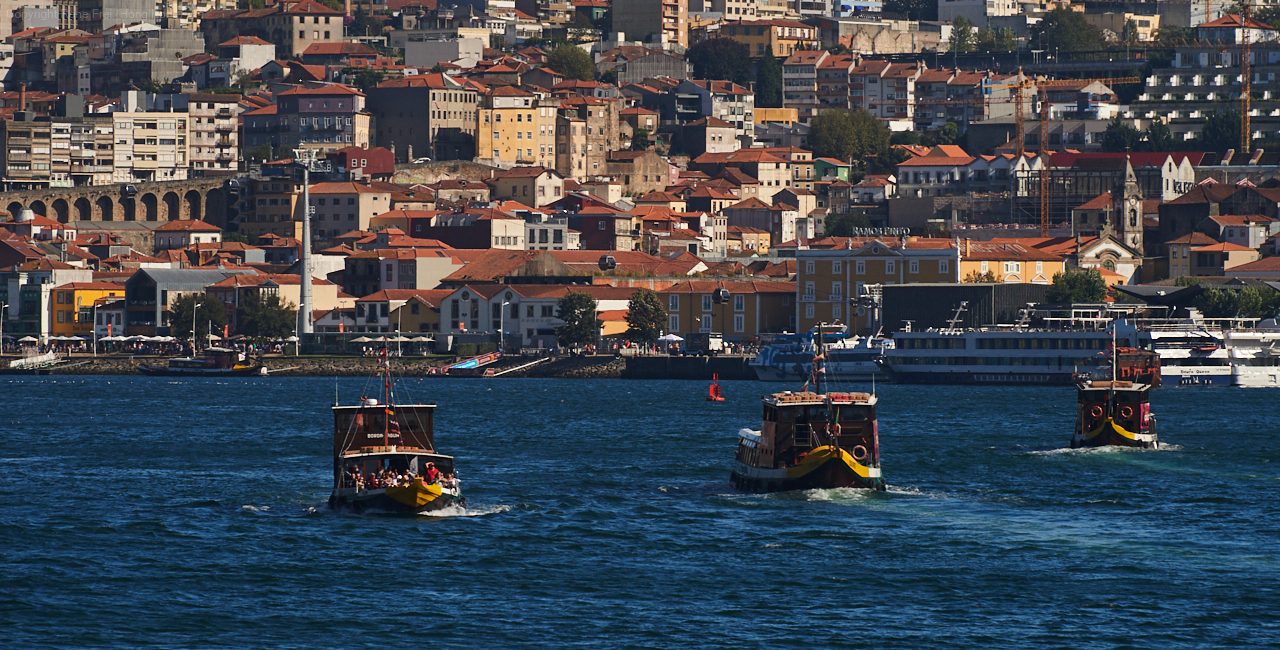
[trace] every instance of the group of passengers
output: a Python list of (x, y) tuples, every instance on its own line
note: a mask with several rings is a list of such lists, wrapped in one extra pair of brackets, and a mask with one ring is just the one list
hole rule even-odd
[(420, 475), (408, 470), (400, 470), (384, 467), (374, 471), (364, 472), (357, 465), (348, 464), (343, 471), (343, 483), (347, 486), (353, 486), (360, 490), (393, 487), (409, 487), (419, 477), (426, 485), (439, 484), (445, 488), (456, 489), (460, 483), (455, 473), (442, 473), (433, 462), (428, 462), (424, 470)]

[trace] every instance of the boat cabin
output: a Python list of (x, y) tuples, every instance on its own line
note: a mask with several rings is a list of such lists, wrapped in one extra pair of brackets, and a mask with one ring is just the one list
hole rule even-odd
[(211, 347), (201, 351), (201, 355), (193, 358), (173, 358), (169, 360), (169, 369), (209, 370), (214, 369), (229, 369), (234, 368), (236, 364), (245, 361), (245, 355), (240, 351), (227, 348)]
[[(811, 392), (792, 392), (788, 391), (764, 397), (761, 431), (756, 441), (744, 439), (739, 448), (739, 460), (750, 466), (768, 468), (785, 468), (798, 464), (808, 452), (817, 447), (830, 444), (834, 438), (839, 447), (853, 455), (859, 462), (872, 467), (879, 467), (879, 453), (876, 437), (875, 396), (865, 393), (830, 393), (825, 395)], [(839, 427), (830, 427), (834, 421)]]
[(402, 473), (411, 469), (416, 473), (424, 473), (427, 462), (433, 462), (442, 473), (449, 474), (453, 472), (453, 457), (435, 454), (433, 440), (435, 404), (387, 405), (367, 397), (357, 406), (334, 406), (334, 474), (335, 486), (341, 485), (354, 468), (367, 476), (385, 469)]
[(1150, 432), (1153, 427), (1149, 401), (1150, 384), (1127, 381), (1096, 381), (1078, 386), (1078, 431), (1088, 432), (1097, 429), (1109, 418), (1116, 424), (1131, 432), (1145, 434)]

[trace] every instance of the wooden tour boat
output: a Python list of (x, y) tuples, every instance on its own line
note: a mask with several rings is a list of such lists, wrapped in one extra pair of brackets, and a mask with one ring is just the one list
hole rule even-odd
[[(824, 349), (819, 331), (810, 380), (800, 392), (785, 391), (762, 396), (763, 415), (760, 432), (740, 431), (734, 469), (729, 480), (735, 488), (747, 492), (761, 492), (848, 487), (885, 491), (885, 483), (881, 474), (875, 394), (855, 392), (822, 392), (821, 384)], [(816, 391), (807, 390), (811, 381)]]
[(1092, 382), (1085, 380), (1078, 385), (1078, 403), (1077, 420), (1071, 444), (1072, 448), (1107, 446), (1111, 445), (1155, 449), (1159, 446), (1156, 430), (1156, 419), (1151, 412), (1149, 401), (1149, 391), (1154, 387), (1150, 384), (1127, 381), (1104, 381)]
[(330, 508), (395, 513), (430, 514), (452, 506), (466, 506), (457, 482), (453, 457), (436, 453), (434, 445), (434, 404), (395, 404), (387, 349), (380, 350), (379, 373), (384, 381), (383, 401), (363, 396), (357, 406), (333, 406), (334, 422), (334, 486), (329, 502)]
[(247, 376), (264, 374), (264, 367), (260, 362), (248, 359), (244, 353), (234, 349), (215, 347), (208, 347), (198, 356), (178, 358), (169, 358), (166, 366), (152, 366), (132, 363), (138, 370), (146, 375), (159, 376), (224, 377), (233, 376)]

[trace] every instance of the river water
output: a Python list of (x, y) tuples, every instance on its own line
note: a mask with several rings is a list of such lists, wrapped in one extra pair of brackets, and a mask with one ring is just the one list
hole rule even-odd
[(759, 395), (782, 385), (725, 381), (725, 404), (707, 404), (705, 382), (668, 381), (491, 379), (407, 381), (409, 395), (438, 403), (437, 445), (457, 457), (469, 508), (443, 519), (328, 513), (331, 405), (336, 386), (345, 404), (369, 389), (358, 379), (282, 378), (225, 381), (127, 377), (68, 377), (7, 380), (0, 464), (0, 647), (131, 648), (501, 647), (1100, 648), (1256, 647), (1279, 644), (1280, 438), (1271, 412), (1278, 393), (1264, 390), (1165, 388), (1153, 393), (1164, 451), (1067, 450), (1075, 403), (1071, 388), (879, 386), (882, 458), (888, 493), (836, 490), (754, 496), (734, 494), (727, 485), (737, 430), (759, 427)]

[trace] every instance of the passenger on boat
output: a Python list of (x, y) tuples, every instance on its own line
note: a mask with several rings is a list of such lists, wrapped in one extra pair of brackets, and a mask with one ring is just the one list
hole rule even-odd
[(456, 490), (459, 485), (459, 480), (454, 472), (443, 476), (441, 482), (442, 487)]

